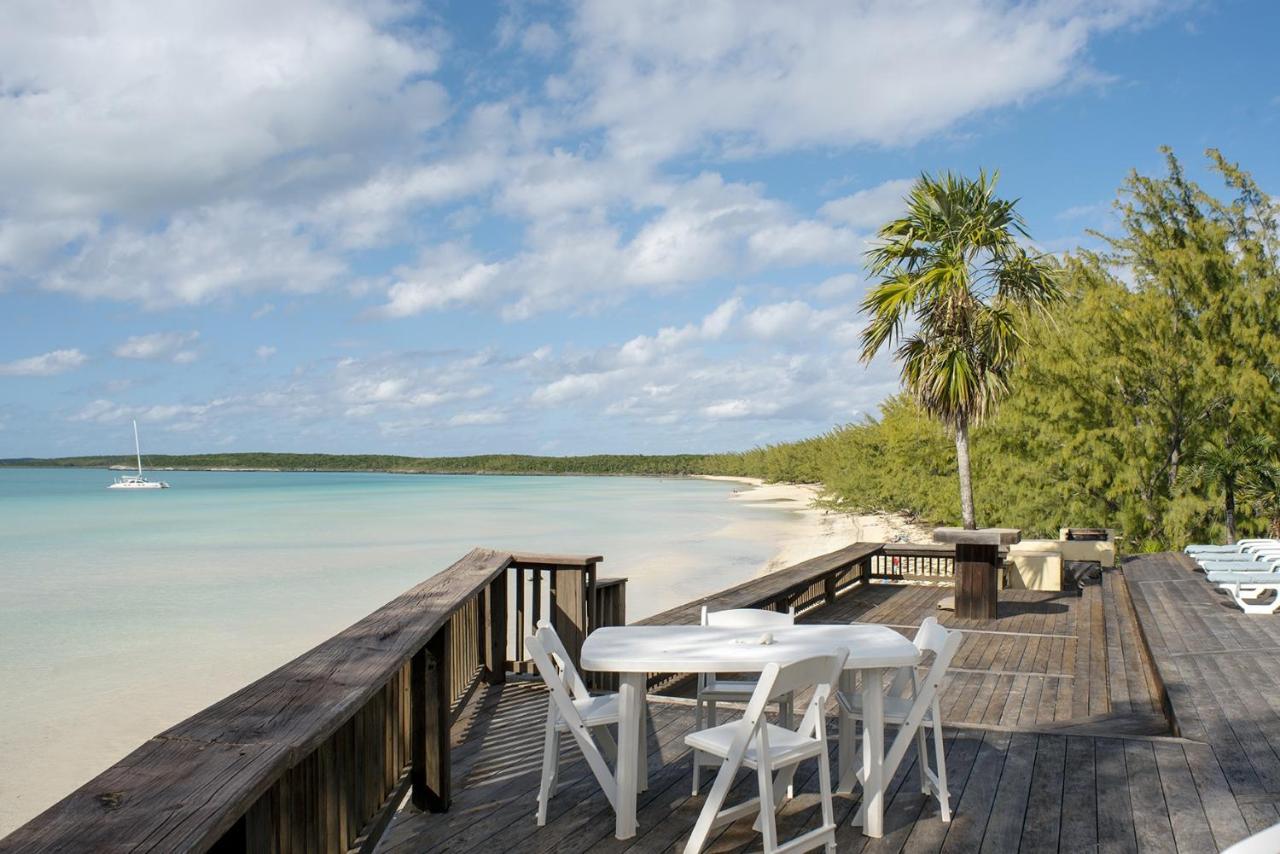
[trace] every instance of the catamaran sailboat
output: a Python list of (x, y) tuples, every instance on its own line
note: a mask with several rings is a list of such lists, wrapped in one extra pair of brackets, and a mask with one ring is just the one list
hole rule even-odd
[(117, 478), (114, 483), (109, 485), (108, 489), (154, 489), (169, 488), (169, 484), (165, 482), (148, 480), (143, 477), (136, 419), (132, 423), (135, 435), (135, 450), (137, 462), (137, 475), (125, 475)]

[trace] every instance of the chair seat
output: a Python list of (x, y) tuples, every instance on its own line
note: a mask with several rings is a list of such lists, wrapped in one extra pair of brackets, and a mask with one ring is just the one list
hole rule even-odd
[[(617, 693), (611, 693), (572, 701), (583, 721), (586, 726), (591, 727), (602, 725), (617, 724), (619, 720), (619, 707)], [(561, 732), (569, 732), (569, 727), (562, 717), (557, 715), (556, 726)]]
[[(913, 701), (909, 698), (899, 697), (884, 697), (884, 722), (891, 724), (899, 725), (904, 722), (911, 709)], [(843, 692), (836, 692), (836, 698), (846, 715), (856, 719), (863, 719), (862, 699), (860, 694), (850, 695)], [(929, 727), (933, 726), (933, 716), (931, 710), (926, 712), (921, 722), (923, 726)]]
[(698, 689), (698, 697), (702, 699), (725, 700), (748, 700), (758, 685), (755, 680), (717, 680)]
[[(770, 765), (776, 766), (791, 764), (822, 753), (822, 747), (816, 740), (789, 729), (771, 724), (764, 724), (769, 744)], [(719, 726), (692, 733), (685, 737), (685, 743), (693, 749), (727, 760), (733, 740), (741, 731), (741, 721), (734, 721)], [(757, 736), (748, 746), (743, 763), (754, 769), (759, 761), (759, 740)]]

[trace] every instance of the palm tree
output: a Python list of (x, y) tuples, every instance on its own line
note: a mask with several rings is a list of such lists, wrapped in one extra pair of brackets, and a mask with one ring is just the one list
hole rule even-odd
[(1248, 502), (1254, 511), (1268, 521), (1268, 536), (1280, 538), (1280, 463), (1268, 461), (1247, 472), (1240, 486), (1241, 497)]
[(959, 473), (963, 526), (976, 528), (969, 457), (970, 429), (981, 423), (1008, 392), (1010, 375), (1018, 363), (1024, 341), (1019, 326), (1029, 310), (1043, 310), (1062, 297), (1054, 266), (1042, 255), (1028, 252), (1018, 239), (1028, 237), (1022, 218), (1015, 211), (1016, 202), (995, 197), (996, 176), (981, 172), (976, 180), (948, 173), (935, 177), (923, 173), (906, 196), (907, 214), (881, 227), (876, 245), (868, 251), (868, 269), (880, 280), (861, 303), (870, 320), (862, 335), (862, 360), (867, 363), (885, 346), (897, 346), (903, 384), (926, 412), (941, 420), (954, 436)]
[(1257, 481), (1252, 475), (1269, 453), (1273, 442), (1268, 437), (1256, 436), (1237, 442), (1207, 443), (1199, 449), (1192, 459), (1189, 474), (1202, 482), (1218, 483), (1222, 486), (1224, 495), (1224, 520), (1228, 543), (1235, 543), (1237, 538), (1236, 501), (1237, 493), (1244, 480)]

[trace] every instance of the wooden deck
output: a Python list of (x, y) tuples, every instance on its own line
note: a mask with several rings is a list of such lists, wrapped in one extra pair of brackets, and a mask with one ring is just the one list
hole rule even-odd
[(1244, 614), (1207, 583), (1188, 558), (1180, 554), (1163, 554), (1130, 563), (1126, 571), (1141, 624), (1168, 695), (1170, 718), (1181, 736), (1210, 745), (1243, 816), (1252, 828), (1280, 822), (1280, 671), (1276, 667), (1280, 649), (1280, 616)]
[[(949, 825), (938, 820), (936, 805), (919, 794), (918, 772), (909, 757), (888, 788), (885, 837), (871, 841), (849, 824), (858, 798), (837, 797), (841, 851), (1130, 851), (1213, 852), (1276, 820), (1274, 804), (1244, 797), (1234, 780), (1244, 770), (1221, 760), (1211, 740), (1172, 736), (1162, 709), (1161, 673), (1152, 667), (1138, 626), (1150, 618), (1130, 600), (1127, 572), (1107, 572), (1103, 583), (1083, 595), (1004, 591), (998, 620), (970, 626), (935, 608), (946, 587), (875, 584), (861, 588), (805, 615), (804, 622), (880, 622), (910, 635), (923, 618), (933, 614), (968, 633), (943, 696), (954, 819)], [(455, 730), (454, 768), (459, 793), (449, 813), (425, 814), (402, 807), (378, 849), (385, 852), (454, 851), (679, 851), (704, 800), (690, 795), (689, 758), (682, 738), (693, 726), (691, 705), (681, 696), (653, 697), (649, 747), (650, 787), (639, 800), (639, 835), (624, 842), (613, 839), (613, 813), (581, 762), (567, 753), (546, 828), (537, 828), (533, 817), (546, 698), (539, 682), (518, 681), (484, 689)], [(816, 776), (810, 773), (780, 816), (783, 837), (817, 821)], [(759, 840), (746, 820), (723, 830), (712, 851), (758, 850)], [(1271, 792), (1255, 767), (1253, 794)], [(1280, 759), (1272, 752), (1267, 774), (1280, 771)], [(752, 781), (744, 775), (740, 790), (750, 792)], [(1269, 646), (1280, 652), (1280, 632)]]

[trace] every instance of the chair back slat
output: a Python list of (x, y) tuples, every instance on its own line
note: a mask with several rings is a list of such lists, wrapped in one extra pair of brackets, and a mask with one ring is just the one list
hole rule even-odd
[(923, 680), (920, 690), (936, 693), (940, 689), (950, 664), (963, 640), (963, 633), (958, 630), (949, 630), (941, 626), (933, 616), (923, 620), (914, 642), (920, 651), (933, 653), (934, 659)]
[(838, 648), (829, 655), (819, 656), (790, 663), (782, 666), (768, 692), (768, 699), (771, 700), (783, 694), (794, 693), (814, 685), (819, 689), (830, 688), (831, 683), (838, 680), (840, 669), (833, 669), (837, 663), (841, 669), (848, 654), (846, 649)]
[(726, 628), (768, 628), (794, 626), (794, 607), (785, 613), (760, 609), (731, 609), (720, 611), (709, 611), (705, 605), (702, 609), (702, 625)]
[(566, 689), (577, 699), (587, 699), (590, 693), (557, 633), (547, 620), (539, 620), (535, 635), (543, 649), (553, 662)]

